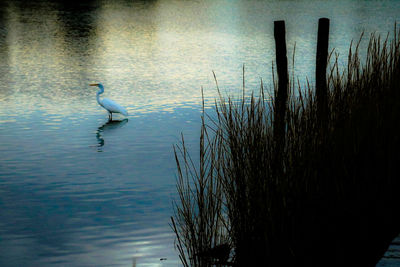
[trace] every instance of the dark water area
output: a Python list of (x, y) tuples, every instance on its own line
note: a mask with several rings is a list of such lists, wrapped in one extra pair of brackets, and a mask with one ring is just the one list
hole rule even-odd
[[(223, 94), (241, 95), (243, 63), (248, 91), (258, 91), (261, 78), (267, 87), (271, 84), (271, 69), (274, 59), (273, 20), (286, 20), (289, 55), (296, 43), (295, 73), (303, 83), (306, 76), (313, 80), (318, 17), (331, 18), (330, 46), (341, 55), (340, 64), (345, 67), (350, 42), (359, 38), (361, 32), (387, 34), (400, 17), (400, 2), (396, 1), (179, 1), (82, 1), (78, 4), (65, 1), (16, 1), (0, 1), (0, 266), (133, 266), (178, 266), (180, 261), (173, 247), (174, 237), (169, 225), (169, 218), (173, 213), (172, 202), (176, 197), (175, 181), (176, 171), (172, 145), (179, 143), (182, 132), (195, 160), (197, 156), (201, 108), (201, 86), (203, 86), (207, 109), (217, 96), (212, 71), (216, 73)], [(128, 109), (129, 116), (115, 115), (113, 122), (108, 122), (107, 112), (98, 105), (95, 97), (96, 89), (87, 85), (98, 82), (105, 86), (104, 96), (112, 99)]]
[[(1, 160), (0, 213), (1, 231), (0, 249), (2, 266), (18, 266), (23, 263), (43, 266), (57, 264), (82, 266), (101, 265), (99, 266), (121, 265), (126, 266), (135, 256), (143, 264), (147, 262), (157, 263), (161, 257), (168, 257), (170, 263), (177, 263), (172, 247), (173, 239), (168, 224), (171, 213), (172, 198), (175, 193), (174, 178), (175, 169), (172, 154), (172, 144), (177, 143), (176, 125), (184, 124), (190, 125), (186, 118), (174, 118), (169, 114), (150, 114), (139, 118), (131, 118), (111, 123), (94, 116), (75, 122), (63, 117), (58, 124), (54, 122), (28, 122), (24, 125), (19, 121), (2, 129), (1, 148)], [(198, 118), (198, 112), (192, 112), (191, 117)], [(185, 130), (197, 136), (190, 128)], [(183, 108), (179, 114), (187, 114)]]

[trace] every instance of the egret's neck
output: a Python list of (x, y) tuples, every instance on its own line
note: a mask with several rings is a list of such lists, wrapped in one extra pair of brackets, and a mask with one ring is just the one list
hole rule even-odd
[(96, 95), (97, 101), (100, 105), (100, 94), (104, 93), (104, 87), (103, 86), (99, 86), (100, 89), (99, 90)]

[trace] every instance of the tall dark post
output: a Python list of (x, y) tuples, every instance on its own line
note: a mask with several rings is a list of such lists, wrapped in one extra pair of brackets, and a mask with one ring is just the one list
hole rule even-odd
[(287, 106), (288, 90), (288, 81), (287, 58), (287, 54), (285, 34), (285, 21), (274, 21), (274, 34), (276, 49), (276, 59), (278, 79), (278, 89), (275, 95), (274, 126), (273, 135), (274, 133), (275, 151), (275, 156), (273, 172), (274, 172), (275, 181), (277, 184), (281, 182), (280, 176), (281, 176), (283, 170), (282, 159), (285, 141), (285, 119)]
[(317, 114), (320, 125), (324, 127), (327, 117), (327, 109), (328, 111), (327, 102), (327, 86), (326, 73), (328, 52), (329, 32), (329, 19), (325, 18), (320, 18), (318, 28), (317, 50), (316, 61), (316, 90), (317, 110)]
[(274, 121), (274, 138), (278, 145), (282, 145), (284, 140), (285, 124), (285, 117), (287, 105), (288, 91), (288, 81), (287, 58), (287, 54), (285, 34), (285, 21), (274, 21), (274, 34), (276, 49), (276, 59), (278, 79), (278, 90), (276, 94), (275, 104)]

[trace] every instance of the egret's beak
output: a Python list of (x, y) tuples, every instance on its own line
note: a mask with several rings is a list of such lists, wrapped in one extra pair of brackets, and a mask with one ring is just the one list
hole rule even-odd
[(91, 86), (98, 86), (100, 84), (88, 84)]

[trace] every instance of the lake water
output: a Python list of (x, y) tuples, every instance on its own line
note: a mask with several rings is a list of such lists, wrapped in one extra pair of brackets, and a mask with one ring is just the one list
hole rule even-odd
[[(344, 66), (350, 41), (358, 39), (362, 31), (386, 34), (400, 18), (400, 1), (214, 1), (210, 0), (190, 1), (81, 1), (80, 5), (61, 1), (40, 1), (30, 2), (9, 0), (0, 3), (0, 266), (147, 266), (178, 266), (179, 259), (173, 247), (174, 237), (169, 226), (169, 219), (173, 212), (172, 201), (176, 196), (175, 185), (176, 173), (172, 145), (178, 143), (182, 131), (195, 159), (200, 126), (201, 90), (203, 85), (207, 106), (217, 96), (212, 71), (216, 73), (223, 94), (239, 95), (242, 84), (242, 68), (244, 64), (247, 90), (258, 91), (261, 78), (269, 88), (274, 54), (273, 20), (286, 20), (288, 52), (291, 56), (296, 42), (295, 72), (303, 83), (306, 75), (313, 80), (318, 17), (331, 18), (330, 46), (342, 55), (340, 63)], [(126, 118), (114, 115), (115, 122), (108, 122), (108, 114), (96, 103), (96, 89), (87, 84), (103, 82), (106, 96), (126, 107), (130, 115)]]

